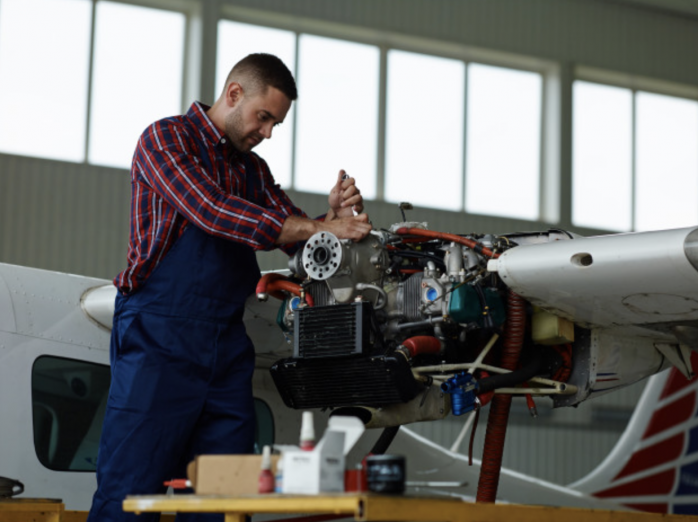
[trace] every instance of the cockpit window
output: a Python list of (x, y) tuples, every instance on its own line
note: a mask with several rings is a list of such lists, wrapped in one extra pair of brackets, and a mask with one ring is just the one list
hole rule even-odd
[(260, 399), (256, 398), (254, 400), (256, 417), (255, 440), (254, 452), (260, 455), (264, 446), (267, 445), (272, 446), (274, 442), (274, 437), (275, 431), (273, 413), (267, 403)]
[[(77, 360), (42, 355), (33, 363), (32, 376), (33, 432), (35, 450), (39, 461), (47, 468), (58, 471), (95, 471), (100, 437), (110, 383), (110, 366)], [(255, 452), (260, 454), (264, 445), (272, 445), (274, 441), (274, 421), (272, 411), (264, 401), (255, 398), (255, 409), (257, 421), (255, 432)]]
[(77, 360), (47, 356), (41, 356), (34, 362), (32, 373), (33, 430), (35, 450), (39, 461), (49, 469), (64, 471), (94, 471), (96, 467), (97, 453), (110, 382), (110, 366)]

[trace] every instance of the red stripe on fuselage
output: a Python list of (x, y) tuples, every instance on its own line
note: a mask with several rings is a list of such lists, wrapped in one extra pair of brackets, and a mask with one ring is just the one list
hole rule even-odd
[(653, 415), (648, 424), (645, 432), (642, 438), (645, 439), (651, 436), (669, 429), (686, 421), (691, 417), (694, 411), (696, 399), (695, 392), (678, 399), (656, 411)]
[(630, 459), (613, 481), (619, 480), (618, 479), (675, 460), (681, 455), (684, 445), (685, 436), (682, 432), (675, 436), (643, 449), (634, 453)]
[[(692, 384), (696, 382), (698, 375), (689, 380), (679, 371), (675, 368), (672, 368), (669, 377), (668, 377), (661, 395), (660, 400), (664, 399), (674, 394)], [(691, 357), (691, 362), (694, 368), (698, 363), (698, 352), (692, 352)]]
[(658, 495), (668, 495), (672, 490), (675, 482), (676, 470), (672, 469), (666, 471), (624, 484), (594, 493), (593, 495), (601, 498), (618, 497), (645, 496)]

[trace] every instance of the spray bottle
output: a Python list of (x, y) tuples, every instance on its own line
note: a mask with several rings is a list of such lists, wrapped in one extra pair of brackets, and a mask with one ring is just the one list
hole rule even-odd
[(304, 411), (302, 417), (302, 421), (300, 439), (300, 449), (304, 451), (312, 451), (315, 446), (315, 435), (313, 415), (312, 411)]
[(276, 465), (275, 484), (275, 493), (283, 493), (283, 453), (278, 460)]
[(261, 468), (258, 485), (258, 492), (261, 494), (274, 492), (275, 480), (271, 470), (271, 446), (265, 445), (263, 449)]

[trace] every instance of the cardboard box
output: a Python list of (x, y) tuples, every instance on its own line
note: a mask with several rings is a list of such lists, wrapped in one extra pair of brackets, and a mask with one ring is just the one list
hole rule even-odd
[[(364, 425), (357, 417), (331, 417), (326, 432), (313, 451), (302, 451), (297, 446), (283, 446), (284, 467), (283, 472), (283, 493), (315, 494), (321, 492), (344, 492), (344, 480), (345, 456), (354, 445), (364, 430)], [(258, 484), (261, 467), (262, 455), (200, 455), (187, 467), (187, 475), (197, 495), (254, 495), (258, 493)], [(271, 455), (271, 471), (275, 475), (280, 455)]]
[(309, 494), (316, 494), (322, 492), (344, 492), (344, 482), (345, 457), (364, 431), (364, 424), (357, 417), (331, 417), (326, 431), (323, 437), (312, 451), (303, 451), (298, 448), (286, 449), (283, 453), (283, 482), (282, 493)]
[[(206, 495), (252, 495), (258, 493), (258, 482), (261, 469), (262, 455), (200, 455), (188, 465), (187, 472), (188, 479), (192, 482), (192, 486), (197, 494)], [(279, 455), (271, 455), (272, 473), (275, 473)]]

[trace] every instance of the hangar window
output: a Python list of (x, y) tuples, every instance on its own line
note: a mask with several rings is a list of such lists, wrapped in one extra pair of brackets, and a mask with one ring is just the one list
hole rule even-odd
[[(104, 1), (96, 3), (96, 14), (88, 159), (90, 163), (130, 169), (134, 148), (143, 129), (156, 119), (181, 113), (185, 16), (180, 13)], [(149, 59), (142, 59), (146, 51)]]
[(688, 99), (584, 81), (575, 81), (573, 89), (573, 224), (606, 230), (652, 230), (691, 226), (698, 222), (698, 150), (695, 146), (698, 141), (698, 102)]
[[(216, 88), (213, 98), (217, 99), (225, 85), (225, 81), (233, 65), (248, 54), (262, 52), (276, 55), (294, 72), (295, 65), (296, 34), (291, 31), (269, 28), (225, 20), (221, 20), (218, 24), (217, 58), (216, 69)], [(254, 149), (268, 162), (276, 182), (285, 188), (292, 187), (293, 130), (294, 126), (295, 103), (283, 123), (273, 130), (273, 139), (264, 141)]]
[(651, 230), (691, 226), (698, 223), (698, 141), (698, 102), (684, 99), (642, 92), (637, 92), (636, 97), (636, 194), (635, 230)]
[[(218, 19), (215, 97), (219, 95), (230, 67), (249, 52), (268, 52), (280, 56), (296, 75), (300, 96), (283, 124), (274, 130), (274, 139), (262, 143), (257, 150), (268, 162), (277, 181), (286, 188), (323, 194), (333, 185), (340, 167), (357, 178), (365, 199), (407, 200), (419, 206), (527, 219), (539, 219), (543, 77), (540, 73), (469, 62), (468, 51), (445, 46), (442, 57), (438, 44), (422, 50), (412, 42), (375, 45), (382, 37), (338, 29), (339, 38), (325, 37), (333, 29), (319, 28), (324, 36), (298, 32), (314, 26), (293, 19), (272, 21), (285, 29)], [(182, 113), (185, 84), (185, 66), (192, 69), (203, 42), (197, 30), (187, 30), (189, 10), (179, 1), (166, 11), (159, 0), (0, 0), (0, 79), (0, 98), (0, 151), (129, 169), (135, 143), (143, 129), (155, 119)], [(33, 138), (46, 127), (50, 139)], [(69, 18), (70, 24), (55, 21)], [(36, 45), (48, 41), (56, 45)]]
[(442, 208), (449, 210), (461, 210), (462, 206), (465, 64), (460, 61), (395, 50), (388, 51), (386, 137), (385, 200), (396, 202), (408, 201), (417, 205)]
[(274, 140), (264, 142), (256, 149), (268, 162), (276, 179), (283, 187), (323, 194), (334, 184), (336, 172), (341, 168), (357, 178), (365, 199), (380, 198), (390, 202), (408, 201), (419, 206), (527, 219), (538, 219), (540, 204), (543, 78), (542, 73), (466, 62), (466, 60), (368, 44), (222, 19), (218, 25), (217, 98), (231, 66), (250, 52), (268, 52), (278, 55), (295, 72), (300, 95), (285, 123), (275, 131)]
[[(86, 105), (90, 48), (91, 0), (1, 0), (0, 5), (0, 79), (0, 150), (8, 153), (79, 162), (84, 161), (86, 128)], [(57, 23), (56, 20), (70, 20), (70, 23)]]
[[(0, 87), (0, 150), (4, 152), (76, 162), (88, 161), (94, 164), (129, 168), (135, 144), (144, 127), (158, 118), (181, 113), (185, 17), (182, 13), (123, 4), (119, 2), (80, 0), (1, 0), (0, 6)], [(95, 11), (95, 26), (92, 32), (93, 7)], [(146, 49), (150, 58), (143, 59)]]
[(471, 63), (468, 68), (468, 77), (466, 177), (466, 210), (471, 213), (502, 216), (535, 220), (539, 215), (539, 205), (542, 99), (542, 76), (537, 73)]
[(297, 76), (299, 93), (296, 112), (296, 147), (294, 188), (303, 191), (326, 194), (335, 183), (339, 169), (344, 169), (358, 180), (365, 198), (375, 198), (379, 69), (379, 48), (373, 46), (334, 39), (302, 34), (299, 39)]
[(632, 92), (628, 89), (578, 81), (573, 85), (573, 130), (574, 142), (573, 165), (573, 192), (572, 218), (575, 225), (601, 229), (626, 231), (631, 229), (632, 187)]

